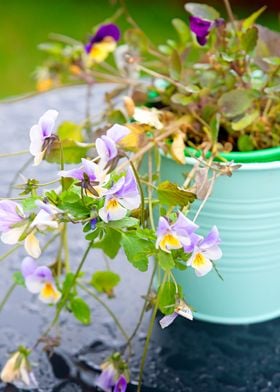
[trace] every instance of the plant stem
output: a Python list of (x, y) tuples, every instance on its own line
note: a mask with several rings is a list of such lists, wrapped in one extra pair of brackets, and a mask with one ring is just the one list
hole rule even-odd
[(72, 280), (71, 284), (67, 287), (67, 290), (66, 290), (57, 306), (56, 312), (54, 317), (50, 324), (46, 330), (36, 342), (33, 347), (34, 350), (38, 345), (43, 337), (47, 336), (53, 327), (57, 322), (59, 318), (60, 314), (64, 307), (68, 299), (68, 295), (69, 295), (72, 289), (75, 284), (80, 272), (83, 267), (83, 266), (92, 247), (93, 241), (91, 241), (85, 251), (80, 262)]
[(231, 7), (229, 0), (223, 0), (224, 2), (225, 7), (229, 18), (231, 22), (233, 28), (236, 34), (237, 34), (237, 30), (235, 24), (235, 20)]
[(62, 238), (64, 253), (64, 262), (66, 273), (68, 273), (71, 271), (69, 259), (70, 259), (69, 254), (68, 237), (67, 231), (68, 227), (67, 222), (64, 223), (63, 232), (62, 231), (63, 235)]
[(17, 250), (21, 245), (22, 244), (16, 244), (15, 246), (8, 251), (2, 255), (0, 257), (0, 262), (7, 258), (9, 256)]
[[(61, 139), (60, 142), (60, 168), (62, 172), (64, 169), (64, 153)], [(63, 177), (61, 177), (61, 180), (62, 192), (65, 188), (65, 178)]]
[[(150, 222), (152, 230), (155, 231), (155, 227), (153, 215), (153, 207), (152, 202), (153, 190), (152, 186), (148, 186), (148, 198), (149, 216)], [(151, 156), (152, 151), (150, 149), (148, 157), (148, 180), (151, 185), (153, 182), (152, 176), (153, 174), (152, 169), (153, 171), (152, 154)]]
[(33, 157), (30, 157), (15, 174), (9, 186), (8, 193), (7, 192), (7, 197), (10, 197), (12, 193), (12, 189), (18, 178), (30, 164), (33, 160)]
[(17, 156), (24, 155), (29, 153), (29, 150), (23, 150), (21, 151), (9, 153), (6, 153), (0, 154), (0, 158), (4, 158)]
[(149, 325), (146, 339), (142, 356), (140, 366), (139, 377), (138, 379), (137, 392), (141, 392), (141, 388), (143, 377), (144, 367), (148, 351), (150, 341), (153, 329), (156, 316), (159, 305), (159, 301), (161, 296), (162, 290), (167, 277), (167, 272), (165, 272), (162, 283), (159, 290), (155, 306), (154, 307)]
[(139, 319), (135, 328), (129, 338), (129, 342), (131, 342), (133, 340), (137, 333), (142, 323), (146, 310), (147, 304), (149, 300), (149, 295), (151, 291), (152, 287), (152, 286), (157, 269), (157, 263), (155, 259), (154, 266), (151, 277), (146, 295), (144, 304), (141, 311)]
[(5, 305), (9, 299), (10, 297), (17, 285), (18, 284), (14, 282), (9, 288), (6, 293), (3, 299), (0, 304), (0, 312), (2, 311)]
[(125, 339), (131, 353), (131, 344), (130, 339), (128, 335), (119, 321), (117, 317), (107, 304), (92, 291), (89, 289), (84, 285), (80, 283), (78, 283), (78, 286), (88, 294), (94, 298), (98, 303), (100, 303), (112, 318), (119, 329), (121, 333)]

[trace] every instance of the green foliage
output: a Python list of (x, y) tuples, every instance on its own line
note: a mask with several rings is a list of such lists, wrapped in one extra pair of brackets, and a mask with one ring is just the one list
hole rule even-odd
[(255, 97), (252, 91), (248, 89), (240, 88), (228, 92), (223, 94), (218, 101), (219, 108), (226, 117), (234, 117), (243, 114), (246, 110), (250, 108), (253, 102)]
[(109, 227), (106, 227), (103, 232), (103, 236), (101, 240), (93, 244), (94, 249), (95, 248), (102, 249), (102, 250), (106, 255), (112, 259), (114, 259), (118, 253), (121, 245), (121, 240), (122, 236), (120, 232)]
[(264, 6), (258, 10), (257, 11), (253, 13), (243, 21), (242, 25), (243, 29), (247, 30), (248, 29), (252, 26), (253, 26), (255, 22), (262, 13), (266, 10), (267, 6)]
[(246, 135), (241, 135), (238, 139), (238, 147), (240, 151), (250, 151), (254, 150), (254, 145), (251, 137), (250, 136), (245, 134)]
[(143, 272), (147, 271), (148, 267), (148, 257), (153, 255), (155, 251), (154, 244), (149, 241), (145, 240), (135, 232), (130, 232), (122, 233), (121, 244), (124, 250), (128, 260), (134, 267)]
[(13, 279), (14, 281), (17, 285), (25, 287), (25, 280), (21, 272), (19, 271), (17, 271), (13, 273)]
[(166, 315), (169, 314), (173, 314), (176, 303), (177, 298), (176, 287), (174, 283), (175, 282), (168, 281), (161, 285), (158, 289), (158, 293), (160, 293), (159, 304), (159, 308), (162, 313)]
[(169, 67), (170, 75), (171, 77), (176, 80), (179, 80), (181, 75), (182, 69), (182, 64), (180, 56), (177, 50), (174, 48), (171, 55), (170, 62), (170, 69)]
[(46, 155), (45, 159), (51, 163), (61, 163), (61, 144), (63, 149), (64, 162), (68, 164), (75, 163), (81, 163), (81, 158), (85, 158), (87, 151), (91, 148), (86, 144), (85, 144), (68, 139), (64, 139), (62, 140), (53, 142), (50, 151)]
[(257, 44), (258, 38), (258, 30), (256, 26), (253, 26), (246, 30), (245, 34), (244, 32), (241, 38), (241, 45), (245, 52), (248, 53), (252, 52), (255, 48)]
[(185, 44), (191, 39), (191, 35), (190, 30), (187, 24), (182, 20), (178, 18), (176, 18), (172, 20), (172, 24), (176, 31), (182, 44), (184, 45)]
[(82, 298), (78, 297), (75, 297), (70, 299), (70, 309), (77, 320), (78, 320), (83, 324), (88, 326), (91, 322), (91, 311), (89, 306)]
[(177, 206), (184, 207), (193, 202), (196, 198), (195, 194), (191, 192), (181, 189), (175, 184), (168, 181), (167, 181), (160, 183), (157, 189), (158, 195), (159, 200), (161, 204), (169, 206)]
[(111, 271), (96, 271), (92, 276), (90, 283), (98, 292), (107, 294), (108, 296), (112, 296), (113, 292), (113, 289), (119, 284), (120, 280), (120, 276), (117, 274)]
[(212, 7), (208, 5), (200, 3), (190, 3), (192, 2), (185, 4), (185, 9), (192, 15), (199, 18), (209, 20), (214, 20), (219, 18), (220, 14)]
[(73, 140), (77, 142), (82, 142), (83, 140), (82, 127), (79, 125), (75, 123), (68, 121), (64, 121), (66, 122), (61, 123), (58, 128), (57, 131), (57, 135), (59, 136), (60, 140)]
[(158, 257), (158, 262), (160, 267), (165, 271), (169, 271), (175, 267), (175, 263), (173, 257), (171, 253), (163, 252), (165, 251), (160, 250), (157, 257)]

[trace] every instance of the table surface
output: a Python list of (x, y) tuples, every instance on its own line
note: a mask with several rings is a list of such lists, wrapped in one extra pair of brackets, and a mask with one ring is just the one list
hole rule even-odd
[[(162, 331), (156, 322), (145, 370), (143, 392), (259, 392), (280, 391), (280, 319), (260, 324), (237, 326), (226, 326), (196, 321), (190, 322), (178, 317), (172, 326)], [(35, 373), (40, 385), (40, 391), (48, 392), (55, 391), (75, 392), (82, 391), (95, 391), (93, 385), (98, 372), (98, 366), (102, 360), (114, 350), (120, 349), (124, 343), (109, 315), (96, 303), (92, 303), (92, 327), (83, 327), (68, 314), (63, 314), (61, 321), (62, 343), (50, 360), (40, 349), (34, 355)], [(0, 130), (1, 134), (0, 153), (28, 149), (30, 128), (47, 109), (56, 109), (60, 112), (59, 121), (68, 120), (78, 122), (84, 120), (85, 94), (85, 87), (79, 86), (50, 92), (23, 100), (0, 104)], [(38, 301), (23, 288), (18, 287), (12, 295), (10, 302), (0, 314), (0, 366), (4, 364), (9, 352), (13, 352), (19, 344), (32, 345), (52, 316), (53, 310)], [(145, 293), (151, 272), (141, 273), (133, 268), (121, 252), (112, 263), (112, 269), (124, 277), (116, 291), (116, 298), (108, 301), (113, 310), (118, 316), (128, 332), (132, 331), (137, 321), (137, 316), (143, 303), (141, 296)], [(28, 160), (28, 156), (0, 160), (1, 197), (6, 195), (6, 190), (15, 173)], [(12, 273), (19, 269), (24, 253), (20, 251), (1, 263), (1, 278), (0, 293), (1, 299), (12, 281)], [(142, 327), (135, 341), (132, 363), (132, 380), (137, 380), (137, 371), (144, 343), (149, 314), (147, 314)], [(43, 162), (39, 173), (32, 165), (23, 173), (28, 177), (38, 177), (42, 180), (52, 180), (56, 174), (56, 166)], [(71, 262), (76, 264), (86, 245), (82, 238), (77, 241), (76, 227), (70, 232), (75, 241), (71, 241)], [(94, 120), (98, 118), (98, 108), (102, 102), (103, 93), (111, 86), (103, 85), (95, 88), (91, 104)], [(104, 260), (99, 250), (94, 250), (86, 265), (86, 270), (90, 272), (104, 268)], [(42, 263), (49, 263), (54, 259), (55, 250), (50, 249), (42, 258)], [(15, 387), (0, 385), (0, 391), (15, 391)], [(128, 391), (136, 391), (135, 381), (129, 385)], [(1, 245), (1, 253), (9, 250), (7, 246)]]

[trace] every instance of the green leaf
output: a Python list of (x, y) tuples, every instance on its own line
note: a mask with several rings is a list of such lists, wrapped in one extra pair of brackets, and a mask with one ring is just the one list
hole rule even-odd
[(109, 296), (112, 296), (113, 289), (119, 284), (120, 280), (120, 276), (117, 274), (111, 271), (96, 271), (92, 276), (90, 283), (98, 292), (105, 293)]
[(165, 271), (169, 271), (175, 267), (175, 263), (173, 259), (173, 257), (171, 253), (163, 252), (165, 251), (160, 250), (158, 254), (158, 261), (161, 268)]
[(124, 124), (127, 123), (127, 120), (125, 116), (121, 110), (113, 110), (106, 115), (106, 120), (113, 124), (116, 123), (120, 124)]
[(252, 26), (254, 27), (249, 28), (246, 32), (242, 34), (241, 39), (241, 45), (243, 50), (247, 53), (248, 53), (252, 52), (255, 48), (257, 44), (258, 38), (258, 30), (256, 26)]
[(122, 234), (117, 231), (109, 227), (106, 227), (106, 231), (104, 236), (102, 240), (93, 244), (93, 248), (99, 248), (103, 250), (106, 255), (112, 259), (114, 259), (118, 253), (120, 248), (120, 243), (122, 236), (120, 235)]
[(190, 203), (192, 203), (196, 198), (195, 194), (191, 192), (181, 189), (175, 184), (168, 181), (167, 181), (160, 183), (157, 190), (160, 203), (169, 206), (177, 206), (184, 207)]
[(122, 219), (117, 221), (111, 221), (107, 223), (107, 226), (112, 228), (115, 229), (129, 228), (134, 227), (139, 225), (139, 220), (136, 218), (130, 217), (126, 217)]
[(172, 24), (178, 34), (179, 37), (182, 44), (186, 44), (190, 39), (191, 37), (190, 30), (187, 24), (182, 20), (178, 18), (176, 18), (172, 20)]
[(262, 58), (263, 61), (271, 65), (278, 66), (280, 65), (280, 57), (274, 56), (270, 56), (272, 57), (266, 57)]
[(237, 143), (239, 151), (243, 152), (250, 151), (254, 150), (254, 145), (252, 140), (250, 136), (248, 135), (241, 135), (238, 139)]
[(63, 46), (61, 43), (57, 43), (58, 42), (54, 43), (42, 43), (38, 45), (39, 50), (43, 51), (51, 55), (56, 55), (54, 56), (61, 55), (63, 50)]
[[(87, 144), (84, 144), (67, 139), (61, 141), (63, 149), (64, 158), (64, 162), (68, 164), (73, 163), (80, 163), (81, 159), (85, 157), (87, 152), (90, 148)], [(46, 155), (45, 159), (51, 163), (60, 163), (61, 159), (60, 141), (55, 141), (52, 145), (50, 151)]]
[(74, 203), (78, 202), (81, 198), (79, 194), (73, 191), (66, 191), (61, 194), (61, 201), (65, 203)]
[(216, 10), (212, 7), (205, 4), (197, 3), (189, 3), (185, 4), (185, 10), (195, 17), (200, 17), (198, 18), (209, 20), (213, 20), (217, 19), (221, 16), (220, 15), (217, 10)]
[(13, 279), (14, 281), (17, 285), (25, 287), (25, 280), (21, 272), (19, 271), (17, 271), (13, 273)]
[(98, 237), (100, 233), (100, 229), (97, 228), (93, 231), (92, 231), (85, 236), (85, 239), (88, 241), (92, 241)]
[(232, 90), (228, 92), (223, 94), (218, 101), (218, 105), (223, 114), (227, 117), (234, 117), (243, 114), (246, 110), (250, 108), (254, 99), (254, 95), (252, 90), (243, 89), (239, 88), (241, 89)]
[(139, 29), (135, 28), (130, 28), (132, 29), (128, 29), (125, 33), (124, 39), (126, 43), (130, 46), (134, 48), (140, 49), (140, 51), (146, 51), (148, 46), (148, 40), (145, 34)]
[(220, 113), (216, 113), (212, 118), (209, 125), (211, 130), (211, 140), (213, 144), (217, 142), (220, 126), (220, 117), (221, 117)]
[(245, 30), (246, 30), (252, 26), (260, 15), (266, 10), (267, 6), (264, 6), (258, 10), (250, 15), (250, 16), (243, 21), (242, 26)]
[(145, 240), (155, 241), (156, 240), (156, 236), (153, 230), (151, 229), (146, 229), (148, 228), (142, 229), (144, 228), (138, 228), (136, 232), (136, 235), (140, 238), (144, 239)]
[(247, 128), (250, 125), (259, 117), (259, 112), (258, 110), (254, 110), (252, 113), (248, 113), (243, 116), (240, 120), (232, 122), (231, 125), (232, 125), (232, 129), (237, 131), (240, 130)]
[(184, 106), (186, 106), (193, 102), (193, 100), (194, 100), (192, 96), (187, 96), (181, 93), (176, 93), (172, 95), (171, 100), (173, 103), (178, 104)]
[(173, 49), (170, 60), (170, 65), (169, 69), (170, 75), (173, 79), (178, 80), (180, 79), (182, 68), (182, 64), (180, 56), (177, 50), (175, 49)]
[(148, 267), (148, 256), (152, 255), (154, 251), (154, 244), (149, 241), (144, 240), (138, 236), (135, 232), (125, 232), (127, 233), (122, 233), (121, 244), (123, 248), (128, 260), (134, 267), (143, 272), (147, 271)]
[(29, 197), (23, 200), (22, 200), (21, 204), (24, 210), (26, 211), (30, 211), (36, 208), (36, 201), (39, 200), (39, 197)]
[(74, 280), (74, 274), (72, 273), (67, 273), (64, 280), (62, 290), (63, 294), (66, 291), (68, 291)]
[(82, 324), (87, 325), (91, 323), (91, 311), (88, 305), (83, 299), (78, 297), (75, 297), (70, 300), (70, 308), (73, 313), (73, 314)]
[(173, 314), (176, 303), (176, 287), (174, 283), (174, 282), (169, 281), (160, 286), (158, 290), (158, 293), (160, 293), (159, 304), (159, 308), (162, 313), (166, 315), (169, 314)]
[(68, 121), (64, 121), (66, 122), (61, 123), (58, 128), (57, 131), (57, 135), (59, 136), (60, 140), (67, 140), (65, 139), (73, 140), (77, 142), (81, 142), (83, 141), (82, 128), (81, 126), (75, 123)]

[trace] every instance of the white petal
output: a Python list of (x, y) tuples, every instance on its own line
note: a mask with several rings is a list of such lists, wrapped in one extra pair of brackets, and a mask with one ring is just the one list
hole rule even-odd
[(32, 231), (25, 239), (24, 244), (25, 249), (28, 254), (34, 258), (39, 258), (41, 254), (41, 252), (40, 245), (38, 240), (33, 233)]
[(25, 224), (24, 226), (16, 227), (13, 228), (3, 233), (2, 232), (1, 239), (3, 243), (12, 245), (17, 243), (18, 242), (26, 227)]
[(25, 284), (28, 291), (32, 293), (36, 293), (36, 294), (40, 292), (43, 286), (43, 285), (42, 281), (33, 275), (29, 275), (25, 280)]
[(42, 148), (44, 140), (43, 137), (41, 129), (38, 125), (34, 125), (30, 130), (30, 139), (31, 141), (29, 149), (30, 153), (35, 156), (40, 152), (42, 151)]
[(108, 216), (105, 206), (103, 207), (99, 210), (99, 215), (102, 220), (107, 223), (108, 223)]
[(139, 207), (141, 203), (141, 199), (139, 194), (137, 194), (137, 195), (133, 197), (129, 197), (121, 198), (119, 201), (121, 205), (125, 208), (129, 210), (133, 210), (138, 208)]

